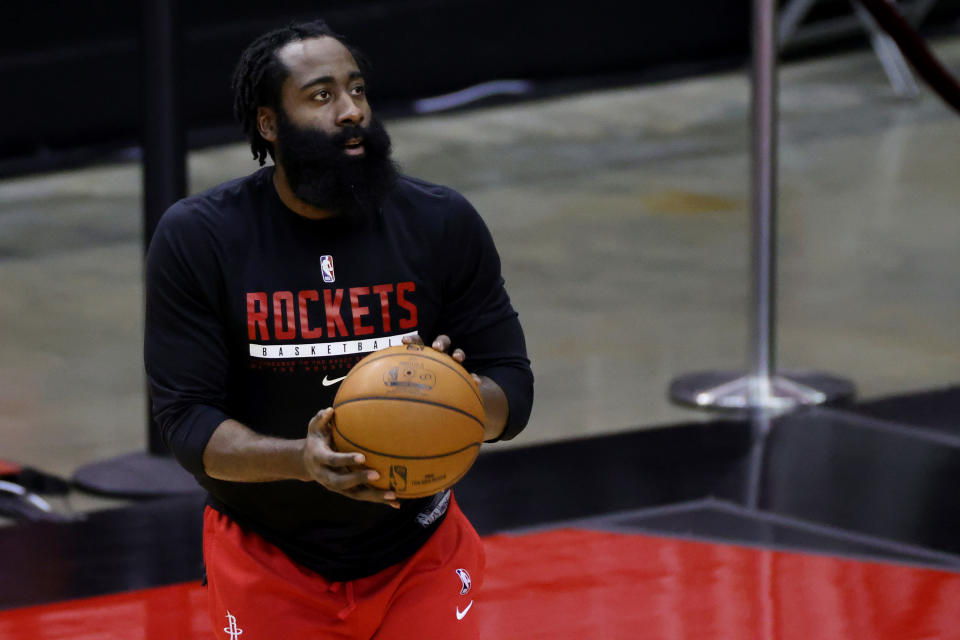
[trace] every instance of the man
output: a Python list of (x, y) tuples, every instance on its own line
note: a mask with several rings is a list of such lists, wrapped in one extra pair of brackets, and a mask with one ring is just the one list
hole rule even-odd
[(367, 484), (377, 473), (363, 465), (363, 455), (334, 452), (331, 445), (332, 399), (340, 380), (361, 357), (379, 348), (427, 339), (474, 372), (487, 413), (486, 440), (511, 439), (525, 426), (532, 400), (532, 379), (520, 325), (503, 288), (499, 260), (488, 230), (471, 206), (455, 191), (398, 174), (390, 158), (390, 140), (366, 100), (362, 61), (321, 21), (278, 29), (255, 40), (243, 54), (234, 75), (235, 112), (262, 166), (269, 154), (276, 164), (177, 203), (162, 218), (148, 252), (145, 357), (156, 419), (171, 451), (209, 492), (203, 543), (215, 637), (238, 638), (477, 638), (480, 611), (471, 610), (483, 576), (483, 548), (448, 490), (430, 498), (404, 500)]

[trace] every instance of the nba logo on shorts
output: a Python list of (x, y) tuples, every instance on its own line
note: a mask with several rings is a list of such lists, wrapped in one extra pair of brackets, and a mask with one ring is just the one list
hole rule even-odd
[(463, 568), (457, 568), (456, 572), (462, 583), (462, 587), (460, 593), (462, 595), (466, 595), (470, 591), (472, 583), (469, 573)]
[(331, 255), (324, 255), (320, 257), (320, 262), (323, 280), (326, 283), (332, 283), (335, 281), (335, 277), (333, 259)]

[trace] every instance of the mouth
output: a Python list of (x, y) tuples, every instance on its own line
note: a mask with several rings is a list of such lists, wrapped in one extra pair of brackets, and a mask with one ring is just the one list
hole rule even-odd
[(364, 148), (362, 138), (353, 138), (344, 143), (344, 151), (346, 155), (359, 156), (364, 154)]

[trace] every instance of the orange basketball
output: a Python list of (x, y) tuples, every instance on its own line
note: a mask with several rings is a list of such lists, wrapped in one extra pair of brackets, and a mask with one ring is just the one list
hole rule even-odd
[(401, 345), (371, 353), (354, 366), (341, 384), (333, 403), (335, 414), (333, 437), (335, 447), (341, 452), (361, 452), (367, 457), (365, 465), (378, 471), (381, 479), (369, 484), (381, 489), (395, 491), (398, 497), (411, 498), (431, 495), (453, 485), (469, 470), (475, 460), (484, 437), (485, 414), (479, 391), (469, 373), (449, 356), (421, 345)]

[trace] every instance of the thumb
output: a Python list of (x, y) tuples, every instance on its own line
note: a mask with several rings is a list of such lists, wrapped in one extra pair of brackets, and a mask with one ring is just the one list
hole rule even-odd
[(308, 425), (308, 433), (312, 435), (317, 435), (321, 436), (329, 433), (331, 429), (331, 425), (334, 413), (333, 409), (329, 407), (318, 412), (311, 420)]

